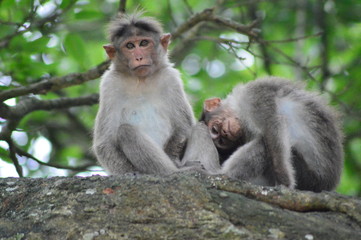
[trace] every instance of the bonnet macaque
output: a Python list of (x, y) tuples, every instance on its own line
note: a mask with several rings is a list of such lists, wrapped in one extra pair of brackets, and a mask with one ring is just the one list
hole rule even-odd
[(262, 185), (284, 185), (291, 188), (316, 191), (331, 190), (335, 188), (339, 181), (343, 163), (343, 156), (342, 137), (339, 120), (335, 111), (329, 107), (321, 97), (307, 91), (290, 81), (274, 77), (269, 77), (236, 86), (232, 92), (223, 100), (216, 98), (209, 99), (205, 101), (203, 113), (201, 119), (208, 126), (211, 137), (217, 149), (220, 158), (221, 168), (220, 172), (229, 176)]
[[(199, 164), (188, 164), (181, 161), (187, 141), (195, 124), (192, 108), (186, 98), (179, 72), (173, 68), (168, 59), (167, 48), (170, 41), (170, 34), (164, 34), (160, 23), (150, 17), (141, 17), (139, 13), (131, 15), (122, 14), (110, 24), (109, 31), (110, 44), (103, 47), (112, 62), (110, 68), (102, 77), (100, 87), (100, 104), (95, 124), (93, 147), (98, 160), (103, 168), (110, 174), (116, 175), (131, 172), (162, 174), (167, 174), (192, 168), (199, 169)], [(193, 153), (188, 147), (186, 156), (196, 156), (203, 153)], [(203, 142), (196, 140), (191, 141), (206, 145), (207, 139)], [(209, 144), (213, 144), (210, 139)]]

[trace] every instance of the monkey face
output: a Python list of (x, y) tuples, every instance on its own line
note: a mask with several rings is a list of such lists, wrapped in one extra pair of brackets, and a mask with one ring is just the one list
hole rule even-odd
[(207, 99), (204, 104), (202, 119), (205, 122), (209, 129), (210, 134), (214, 143), (217, 148), (226, 150), (231, 149), (236, 147), (240, 144), (240, 140), (242, 136), (241, 125), (240, 121), (232, 110), (231, 108), (222, 105), (221, 99), (217, 98), (213, 98), (211, 99)]
[(241, 137), (241, 128), (239, 119), (234, 116), (226, 111), (219, 111), (217, 115), (213, 115), (211, 119), (206, 123), (209, 129), (209, 131), (213, 141), (217, 148), (224, 149), (231, 149), (239, 145), (239, 141)]
[(109, 30), (111, 43), (107, 45), (103, 46), (108, 56), (115, 64), (117, 70), (124, 74), (143, 79), (148, 77), (159, 70), (162, 66), (166, 66), (168, 62), (167, 49), (170, 42), (171, 34), (162, 34), (162, 28), (159, 23), (151, 18), (130, 19), (125, 16), (122, 16), (111, 24)]
[(122, 70), (120, 71), (129, 73), (134, 76), (144, 78), (149, 76), (155, 72), (160, 57), (158, 53), (155, 44), (155, 42), (152, 37), (142, 36), (133, 36), (127, 38), (119, 44), (111, 44), (103, 46), (107, 54), (110, 59), (118, 59), (121, 66), (119, 66)]
[(153, 56), (155, 56), (155, 44), (152, 38), (143, 36), (135, 36), (129, 38), (122, 42), (120, 49), (123, 56), (127, 59), (128, 63), (128, 68), (135, 76), (140, 77), (146, 77), (153, 73), (154, 67), (154, 63)]

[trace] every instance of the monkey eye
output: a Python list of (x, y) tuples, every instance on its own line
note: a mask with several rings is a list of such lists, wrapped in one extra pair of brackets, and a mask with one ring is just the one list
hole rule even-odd
[(133, 43), (130, 42), (126, 44), (126, 48), (128, 49), (132, 49), (136, 47), (135, 46)]
[(143, 40), (140, 42), (140, 46), (144, 47), (148, 45), (149, 43), (149, 41), (147, 40)]
[(211, 133), (215, 135), (218, 135), (218, 133), (219, 135), (218, 130), (216, 126), (213, 126), (211, 129)]

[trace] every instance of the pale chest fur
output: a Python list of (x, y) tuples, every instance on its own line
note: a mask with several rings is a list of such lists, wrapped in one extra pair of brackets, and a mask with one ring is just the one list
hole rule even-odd
[(171, 121), (168, 116), (165, 112), (167, 111), (166, 106), (162, 103), (160, 99), (155, 96), (145, 98), (147, 97), (139, 96), (141, 97), (130, 98), (126, 101), (120, 104), (119, 103), (119, 107), (120, 115), (117, 116), (119, 123), (127, 123), (137, 127), (139, 130), (147, 135), (160, 146), (163, 146), (167, 140), (170, 136), (171, 132)]
[(103, 87), (105, 91), (113, 93), (102, 99), (110, 107), (107, 109), (109, 119), (108, 124), (114, 124), (116, 129), (122, 124), (127, 123), (136, 127), (161, 147), (163, 147), (166, 142), (169, 138), (171, 134), (171, 122), (168, 103), (163, 94), (161, 94), (162, 89), (161, 89), (156, 86), (157, 82), (155, 81), (150, 83), (136, 82), (131, 83), (122, 81), (113, 81)]

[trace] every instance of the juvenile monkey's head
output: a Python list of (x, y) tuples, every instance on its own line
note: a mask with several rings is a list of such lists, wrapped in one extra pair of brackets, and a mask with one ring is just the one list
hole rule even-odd
[(242, 135), (241, 123), (232, 109), (226, 106), (222, 105), (221, 99), (217, 98), (213, 98), (205, 100), (201, 120), (205, 122), (208, 127), (210, 134), (214, 143), (217, 148), (225, 150), (231, 149), (239, 146), (241, 141)]
[(115, 67), (123, 73), (129, 74), (137, 77), (144, 78), (149, 76), (162, 66), (164, 64), (168, 62), (166, 54), (168, 46), (170, 42), (171, 34), (163, 34), (163, 30), (159, 22), (150, 17), (142, 17), (142, 12), (137, 12), (132, 15), (121, 14), (113, 21), (109, 24), (109, 36), (110, 44), (103, 46), (108, 56), (115, 63)]

